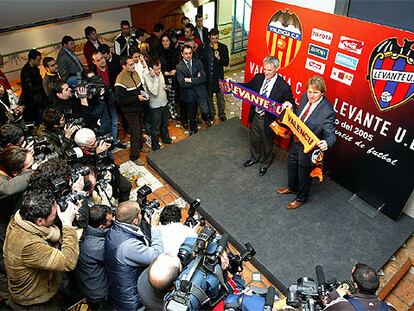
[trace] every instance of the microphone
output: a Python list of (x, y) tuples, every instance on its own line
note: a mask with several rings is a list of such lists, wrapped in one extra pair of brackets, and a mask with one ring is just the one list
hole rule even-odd
[(264, 311), (271, 311), (273, 307), (275, 294), (276, 294), (276, 291), (274, 287), (268, 287), (267, 292), (265, 298)]
[(217, 246), (216, 251), (218, 257), (225, 248), (226, 247), (229, 236), (228, 233), (224, 233), (221, 237), (219, 241)]
[(326, 292), (326, 285), (325, 276), (322, 267), (323, 266), (317, 265), (315, 268), (316, 275), (318, 284), (320, 287), (321, 293), (324, 295)]

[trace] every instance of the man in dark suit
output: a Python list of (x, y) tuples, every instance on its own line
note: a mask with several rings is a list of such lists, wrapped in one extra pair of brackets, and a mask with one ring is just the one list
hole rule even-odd
[(207, 126), (212, 126), (208, 116), (209, 111), (206, 99), (207, 97), (207, 92), (205, 87), (206, 75), (201, 62), (198, 58), (193, 58), (193, 48), (189, 45), (184, 45), (182, 51), (182, 56), (183, 58), (176, 67), (177, 77), (180, 88), (180, 99), (187, 107), (189, 115), (190, 131), (190, 135), (197, 133), (197, 124), (196, 119), (197, 103), (199, 104), (201, 111), (203, 120), (204, 120)]
[(197, 14), (195, 17), (196, 23), (195, 31), (194, 32), (194, 36), (198, 37), (203, 45), (204, 44), (207, 42), (208, 42), (208, 30), (207, 28), (203, 26), (203, 17), (201, 14)]
[(216, 113), (213, 100), (213, 95), (215, 92), (216, 95), (218, 111), (218, 115), (222, 121), (226, 121), (225, 110), (225, 103), (223, 95), (220, 91), (219, 84), (219, 79), (224, 79), (224, 67), (229, 66), (229, 56), (228, 49), (226, 45), (218, 41), (219, 33), (217, 29), (214, 28), (210, 30), (209, 37), (209, 41), (205, 42), (201, 51), (200, 56), (202, 63), (203, 63), (207, 78), (207, 83), (206, 83), (208, 95), (207, 100), (210, 112), (210, 118), (213, 119)]
[[(336, 139), (335, 134), (335, 122), (336, 114), (331, 105), (325, 96), (326, 90), (325, 81), (319, 76), (314, 76), (309, 79), (306, 87), (307, 91), (302, 97), (298, 108), (291, 106), (288, 108), (293, 109), (295, 113), (309, 128), (320, 140), (317, 145), (320, 150), (325, 151), (331, 148), (334, 144)], [(287, 204), (287, 208), (291, 209), (295, 209), (302, 205), (307, 199), (312, 182), (310, 175), (312, 169), (311, 152), (304, 154), (302, 145), (295, 136), (290, 148), (288, 158), (288, 186), (277, 189), (276, 192), (281, 195), (290, 194), (296, 194), (296, 198)]]
[(81, 62), (75, 54), (75, 44), (74, 39), (70, 36), (64, 36), (61, 41), (62, 47), (58, 54), (57, 59), (58, 66), (59, 68), (59, 72), (63, 80), (66, 81), (69, 77), (78, 75), (77, 73), (83, 72), (84, 68)]
[[(257, 107), (252, 105), (250, 109), (248, 120), (250, 124), (249, 139), (251, 158), (243, 164), (244, 167), (248, 167), (256, 163), (260, 162), (259, 176), (263, 176), (267, 172), (268, 168), (271, 164), (274, 141), (274, 133), (269, 126), (277, 117)], [(266, 97), (281, 103), (293, 105), (294, 101), (291, 89), (288, 83), (280, 76), (277, 73), (279, 66), (279, 60), (273, 56), (266, 56), (263, 61), (263, 73), (256, 74), (252, 80), (244, 84), (244, 86)]]

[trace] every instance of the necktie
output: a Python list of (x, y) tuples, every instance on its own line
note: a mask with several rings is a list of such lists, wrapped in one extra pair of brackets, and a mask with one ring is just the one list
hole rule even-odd
[[(309, 114), (310, 110), (312, 106), (313, 105), (309, 102), (306, 107), (306, 108), (303, 113), (300, 117), (300, 119), (303, 123), (304, 122)], [(299, 142), (299, 138), (298, 140), (297, 136), (294, 136), (294, 140), (295, 142)]]
[(187, 61), (189, 62), (186, 62), (188, 68), (191, 74), (192, 74), (192, 68), (191, 61)]
[[(264, 84), (260, 93), (260, 95), (262, 95), (266, 96), (268, 87), (271, 80), (265, 80)], [(263, 117), (265, 113), (265, 111), (263, 109), (256, 106), (255, 110), (257, 114), (261, 117)]]
[(313, 105), (309, 102), (307, 105), (307, 106), (303, 114), (301, 115), (300, 120), (304, 122), (308, 116), (311, 108), (312, 106)]

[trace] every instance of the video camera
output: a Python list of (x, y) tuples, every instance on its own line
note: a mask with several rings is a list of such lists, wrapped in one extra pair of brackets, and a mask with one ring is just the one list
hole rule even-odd
[[(226, 284), (227, 277), (221, 267), (220, 258), (220, 254), (224, 251), (227, 244), (228, 235), (224, 234), (219, 238), (212, 227), (205, 226), (196, 238), (187, 238), (179, 249), (178, 256), (184, 268), (175, 283), (175, 290), (167, 295), (164, 300), (164, 310), (173, 311), (185, 311), (199, 310), (200, 306), (205, 305), (212, 307), (219, 301), (228, 294), (228, 288)], [(238, 265), (254, 256), (255, 252), (249, 243), (248, 251), (242, 252), (246, 255), (237, 256), (231, 253), (233, 257), (239, 259), (233, 259), (233, 271), (241, 271), (236, 265)]]
[(94, 75), (91, 77), (86, 77), (83, 80), (81, 74), (77, 74), (77, 87), (85, 87), (86, 89), (86, 94), (88, 98), (97, 97), (99, 97), (103, 95), (106, 89), (106, 85), (105, 85), (100, 77), (96, 75)]
[(347, 280), (343, 281), (344, 282), (330, 281), (326, 282), (322, 266), (318, 265), (315, 268), (317, 279), (316, 283), (311, 277), (302, 277), (297, 280), (297, 284), (294, 284), (289, 287), (287, 297), (287, 305), (306, 311), (323, 310), (323, 303), (322, 299), (326, 294), (326, 293), (334, 290), (341, 285), (346, 283), (351, 293), (355, 293), (356, 290), (351, 281)]
[(142, 216), (146, 215), (148, 219), (151, 219), (155, 211), (159, 209), (160, 205), (160, 203), (155, 199), (148, 201), (147, 196), (152, 193), (152, 191), (150, 187), (146, 185), (144, 185), (137, 190), (137, 201), (140, 206)]
[(179, 250), (178, 256), (185, 267), (175, 282), (175, 290), (165, 296), (164, 301), (164, 310), (170, 311), (199, 310), (200, 305), (206, 305), (213, 306), (226, 295), (228, 291), (220, 264), (219, 256), (226, 246), (228, 237), (227, 233), (219, 238), (211, 227), (205, 226), (194, 241), (194, 238), (187, 238)]

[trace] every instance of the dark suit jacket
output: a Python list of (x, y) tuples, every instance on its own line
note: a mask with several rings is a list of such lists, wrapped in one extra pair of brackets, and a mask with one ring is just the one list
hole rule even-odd
[(208, 29), (205, 27), (202, 28), (202, 38), (200, 38), (200, 35), (198, 30), (196, 26), (195, 28), (194, 32), (194, 36), (198, 37), (202, 42), (203, 44), (207, 42), (208, 42)]
[[(318, 138), (322, 140), (326, 140), (328, 145), (328, 149), (332, 148), (336, 140), (335, 131), (335, 122), (336, 114), (332, 106), (325, 96), (308, 118), (305, 123), (309, 128)], [(300, 148), (299, 157), (299, 164), (307, 166), (312, 165), (311, 161), (311, 157), (312, 151), (305, 155), (303, 152), (303, 148)], [(307, 95), (306, 93), (302, 95), (299, 107), (294, 110), (296, 115), (299, 116), (305, 107), (308, 101)]]
[[(62, 47), (58, 54), (57, 59), (58, 66), (60, 75), (64, 81), (67, 81), (68, 77), (72, 76), (76, 76), (77, 73), (83, 71), (83, 67), (79, 67), (79, 66), (74, 59), (70, 56), (66, 50)], [(79, 60), (80, 64), (83, 64), (80, 62)]]
[[(206, 79), (206, 75), (201, 62), (198, 58), (193, 57), (192, 62), (192, 71), (191, 73), (184, 60), (181, 60), (176, 67), (177, 77), (180, 88), (180, 99), (184, 102), (193, 102), (197, 100), (197, 99), (202, 100), (207, 98), (207, 92), (205, 86)], [(184, 78), (191, 78), (193, 82), (189, 83), (184, 81)]]
[[(269, 98), (281, 103), (288, 101), (295, 105), (295, 102), (292, 93), (290, 85), (279, 75), (271, 91)], [(242, 85), (248, 88), (258, 93), (259, 93), (263, 83), (264, 79), (264, 74), (260, 73), (254, 76), (252, 80)], [(265, 126), (266, 134), (273, 135), (274, 133), (269, 126), (277, 117), (267, 112), (265, 114)], [(251, 105), (248, 120), (250, 123), (255, 113), (255, 106)]]
[(206, 84), (208, 89), (214, 92), (219, 92), (219, 79), (224, 79), (224, 67), (227, 67), (229, 64), (229, 54), (228, 49), (226, 45), (218, 42), (218, 51), (220, 55), (220, 61), (214, 55), (214, 49), (210, 46), (210, 42), (208, 40), (203, 46), (199, 54), (205, 70), (207, 78), (207, 82)]

